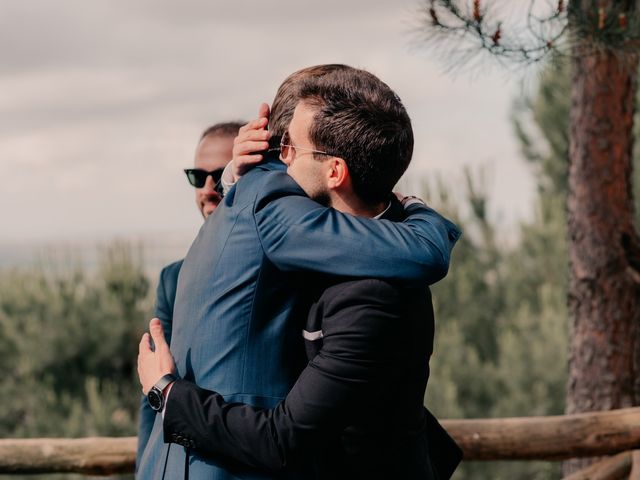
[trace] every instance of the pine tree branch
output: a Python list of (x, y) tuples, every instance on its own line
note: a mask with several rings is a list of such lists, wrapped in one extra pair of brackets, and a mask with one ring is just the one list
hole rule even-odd
[[(428, 13), (425, 23), (427, 38), (432, 47), (446, 45), (440, 52), (446, 59), (464, 63), (470, 60), (469, 51), (486, 51), (495, 58), (518, 64), (532, 64), (540, 61), (552, 53), (557, 56), (576, 55), (587, 55), (605, 50), (624, 55), (637, 53), (640, 46), (640, 18), (633, 3), (628, 1), (599, 3), (593, 1), (593, 8), (589, 9), (576, 2), (568, 2), (564, 0), (542, 2), (538, 0), (529, 0), (526, 16), (520, 26), (516, 23), (508, 24), (496, 7), (496, 0), (472, 0), (470, 7), (468, 2), (460, 0), (425, 0), (425, 7)], [(451, 42), (452, 37), (467, 39), (466, 45), (461, 46), (459, 42)], [(540, 14), (541, 4), (546, 14)]]

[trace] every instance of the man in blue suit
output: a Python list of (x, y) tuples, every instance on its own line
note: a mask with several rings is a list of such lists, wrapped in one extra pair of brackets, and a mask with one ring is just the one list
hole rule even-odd
[[(400, 223), (351, 216), (357, 199), (365, 199), (359, 207), (374, 216), (383, 212), (389, 202), (387, 195), (409, 164), (413, 143), (410, 121), (397, 96), (384, 84), (382, 98), (367, 98), (367, 89), (354, 85), (363, 96), (354, 99), (351, 112), (373, 123), (351, 142), (322, 149), (312, 147), (326, 143), (307, 132), (307, 139), (291, 131), (282, 141), (283, 148), (294, 153), (287, 165), (290, 176), (285, 173), (285, 165), (267, 154), (264, 162), (243, 176), (224, 199), (220, 207), (207, 220), (186, 257), (178, 281), (171, 346), (178, 376), (221, 394), (228, 402), (238, 401), (269, 409), (283, 399), (301, 370), (305, 359), (299, 332), (309, 306), (301, 300), (315, 274), (349, 277), (376, 277), (401, 282), (434, 283), (447, 273), (450, 251), (459, 234), (455, 226), (426, 206), (414, 203), (406, 208), (409, 218)], [(200, 479), (271, 478), (244, 467), (211, 460), (192, 452), (189, 442), (165, 444), (163, 440), (162, 416), (158, 415), (139, 469), (140, 479), (175, 478), (186, 477)], [(289, 112), (297, 102), (296, 86), (301, 77), (318, 78), (336, 71), (346, 74), (355, 70), (342, 66), (325, 66), (292, 75), (282, 86), (276, 98), (290, 96)], [(331, 209), (320, 204), (327, 199), (321, 183), (339, 179), (348, 183), (356, 194), (333, 199)], [(255, 147), (239, 154), (267, 148), (268, 133), (257, 131), (253, 123)], [(339, 121), (344, 115), (335, 111), (336, 128), (348, 128)], [(279, 118), (275, 100), (272, 119)], [(271, 136), (279, 133), (272, 127)]]
[[(194, 168), (185, 170), (188, 181), (195, 189), (195, 200), (198, 208), (205, 220), (215, 210), (222, 198), (218, 187), (223, 170), (231, 160), (234, 142), (242, 123), (238, 122), (225, 122), (215, 124), (204, 130), (200, 137), (194, 156)], [(156, 297), (155, 317), (160, 319), (167, 343), (170, 343), (172, 326), (173, 309), (177, 285), (178, 276), (183, 260), (179, 260), (164, 267), (160, 274)], [(139, 465), (144, 449), (148, 441), (155, 418), (155, 412), (148, 403), (143, 395), (140, 407), (138, 437), (138, 446), (135, 465)]]

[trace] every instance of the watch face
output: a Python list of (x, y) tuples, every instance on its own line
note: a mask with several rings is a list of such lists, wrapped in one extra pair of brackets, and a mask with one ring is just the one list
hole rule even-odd
[(152, 409), (158, 411), (162, 409), (163, 403), (163, 397), (161, 392), (154, 388), (149, 391), (147, 398), (148, 402)]

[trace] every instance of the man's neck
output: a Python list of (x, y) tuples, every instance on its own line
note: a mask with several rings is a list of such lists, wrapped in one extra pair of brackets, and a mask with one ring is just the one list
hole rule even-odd
[(385, 211), (388, 206), (388, 202), (384, 201), (373, 204), (368, 204), (362, 201), (353, 195), (348, 196), (339, 196), (335, 195), (330, 200), (330, 206), (335, 209), (344, 213), (348, 213), (353, 215), (373, 218)]

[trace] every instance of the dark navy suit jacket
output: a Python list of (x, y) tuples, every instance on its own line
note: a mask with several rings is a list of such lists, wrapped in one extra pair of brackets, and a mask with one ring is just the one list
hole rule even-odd
[[(177, 286), (178, 276), (183, 260), (179, 260), (164, 267), (161, 271), (156, 292), (155, 317), (160, 319), (167, 343), (170, 344), (171, 338), (173, 311)], [(141, 401), (138, 434), (138, 446), (136, 458), (136, 467), (140, 464), (141, 457), (149, 438), (155, 420), (156, 412), (152, 409), (143, 394)]]
[[(305, 364), (303, 345), (299, 336), (300, 324), (309, 306), (299, 303), (299, 293), (304, 290), (305, 277), (296, 274), (314, 272), (344, 276), (387, 278), (399, 281), (433, 283), (446, 275), (451, 248), (459, 236), (458, 228), (434, 211), (420, 204), (406, 209), (410, 216), (402, 223), (361, 218), (341, 213), (313, 202), (286, 172), (280, 161), (269, 161), (246, 174), (231, 190), (217, 209), (205, 222), (186, 257), (180, 272), (174, 310), (171, 348), (179, 376), (221, 394), (228, 401), (237, 401), (271, 409), (285, 397)], [(181, 478), (187, 470), (191, 479), (277, 478), (240, 468), (236, 469), (199, 455), (180, 445), (164, 443), (161, 418), (158, 414), (138, 469), (139, 479)]]

